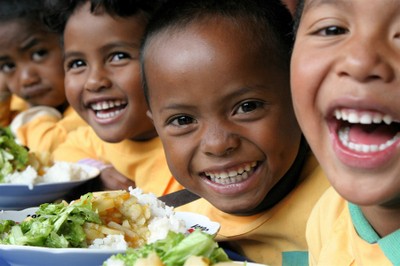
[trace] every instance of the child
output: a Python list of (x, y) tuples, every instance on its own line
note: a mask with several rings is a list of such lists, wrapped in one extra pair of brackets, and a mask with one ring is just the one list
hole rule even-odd
[(150, 108), (149, 114), (163, 143), (168, 163), (174, 177), (186, 188), (204, 198), (176, 209), (201, 213), (222, 224), (216, 240), (230, 242), (233, 249), (253, 261), (273, 265), (285, 265), (294, 261), (307, 265), (305, 226), (311, 208), (328, 185), (313, 156), (309, 153), (293, 113), (289, 83), (289, 65), (292, 40), (291, 15), (280, 1), (248, 0), (172, 0), (159, 10), (150, 23), (141, 50), (141, 57), (144, 85)]
[[(65, 137), (68, 131), (85, 124), (68, 105), (64, 90), (64, 75), (62, 65), (62, 56), (58, 36), (50, 32), (42, 22), (41, 13), (43, 9), (43, 1), (35, 1), (23, 0), (19, 1), (3, 0), (0, 6), (0, 62), (1, 78), (4, 79), (1, 96), (1, 116), (2, 125), (9, 125), (21, 143), (32, 150), (47, 151), (51, 152)], [(11, 112), (11, 93), (22, 98), (32, 107), (13, 118), (15, 114)], [(7, 97), (7, 88), (9, 92)]]
[[(109, 1), (97, 1), (95, 5), (88, 1), (61, 1), (50, 1), (50, 7), (58, 16), (50, 16), (49, 23), (63, 35), (65, 57), (64, 61), (66, 93), (70, 103), (91, 128), (82, 128), (69, 135), (67, 140), (53, 154), (56, 160), (76, 161), (89, 158), (112, 165), (116, 171), (107, 174), (109, 167), (102, 171), (102, 178), (108, 190), (121, 186), (136, 185), (146, 192), (152, 192), (158, 196), (182, 189), (172, 176), (167, 165), (161, 142), (150, 119), (146, 116), (147, 106), (143, 93), (140, 80), (139, 47), (149, 17), (158, 2), (117, 0)], [(106, 184), (116, 178), (117, 184)], [(123, 184), (128, 178), (132, 179), (131, 183)]]
[(310, 252), (310, 264), (315, 265), (400, 265), (400, 200), (399, 128), (400, 110), (398, 101), (400, 97), (400, 54), (399, 43), (400, 0), (367, 1), (362, 0), (340, 1), (302, 1), (298, 13), (300, 17), (292, 61), (292, 90), (296, 114), (303, 131), (333, 187), (320, 200), (313, 211), (307, 226), (307, 240)]

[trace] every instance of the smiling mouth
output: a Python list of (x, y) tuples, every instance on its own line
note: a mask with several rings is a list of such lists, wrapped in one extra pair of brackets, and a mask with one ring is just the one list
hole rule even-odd
[(376, 112), (363, 112), (352, 110), (339, 109), (341, 110), (335, 110), (334, 116), (339, 124), (337, 132), (341, 144), (351, 150), (362, 153), (371, 153), (383, 151), (395, 144), (400, 139), (400, 125), (398, 122), (394, 122), (392, 117), (389, 115)]
[(112, 100), (114, 101), (108, 100), (110, 101), (103, 101), (90, 104), (90, 108), (94, 111), (97, 118), (103, 119), (107, 119), (112, 118), (118, 115), (119, 114), (126, 108), (127, 104), (125, 101), (119, 100)]
[(257, 162), (253, 162), (242, 166), (236, 169), (232, 169), (228, 171), (212, 172), (205, 172), (204, 175), (210, 180), (215, 183), (220, 184), (226, 185), (231, 184), (238, 183), (248, 179), (248, 177), (252, 175), (257, 167)]

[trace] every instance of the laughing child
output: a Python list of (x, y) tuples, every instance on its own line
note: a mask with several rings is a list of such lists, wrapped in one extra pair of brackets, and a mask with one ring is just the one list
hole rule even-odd
[[(64, 90), (64, 74), (62, 64), (62, 54), (58, 36), (48, 30), (42, 20), (43, 1), (33, 1), (23, 0), (19, 1), (5, 0), (0, 3), (0, 77), (4, 81), (0, 96), (1, 106), (1, 112), (0, 119), (3, 125), (9, 124), (19, 142), (32, 150), (50, 152), (55, 149), (57, 145), (63, 141), (67, 133), (82, 125), (87, 124), (69, 107)], [(23, 99), (30, 107), (22, 112), (15, 117), (11, 105), (11, 93)], [(9, 91), (7, 97), (7, 88)]]
[(399, 143), (400, 99), (400, 0), (367, 1), (362, 0), (314, 1), (302, 1), (297, 14), (297, 32), (292, 61), (292, 92), (295, 110), (301, 128), (333, 187), (325, 193), (313, 211), (307, 226), (307, 240), (309, 247), (311, 265), (400, 265), (400, 147)]
[(161, 142), (151, 121), (146, 115), (147, 107), (140, 81), (139, 46), (148, 20), (158, 2), (116, 0), (95, 1), (79, 0), (67, 2), (63, 0), (53, 1), (48, 3), (56, 16), (50, 15), (47, 22), (63, 36), (65, 83), (67, 97), (71, 105), (90, 126), (90, 128), (82, 128), (69, 135), (66, 141), (54, 153), (54, 159), (68, 161), (93, 160), (113, 167), (102, 169), (101, 176), (105, 189), (118, 189), (136, 185), (145, 192), (152, 192), (159, 196), (182, 188), (171, 175), (166, 162)]
[(176, 209), (201, 213), (222, 224), (217, 237), (218, 241), (228, 242), (230, 248), (253, 261), (270, 265), (285, 265), (294, 261), (300, 265), (307, 265), (307, 251), (305, 237), (305, 224), (312, 207), (328, 185), (314, 157), (309, 152), (295, 118), (290, 95), (289, 64), (292, 45), (292, 21), (290, 13), (280, 1), (228, 0), (172, 0), (160, 9), (149, 24), (141, 50), (141, 60), (145, 93), (150, 107), (149, 114), (162, 141), (171, 172), (183, 186), (203, 198)]

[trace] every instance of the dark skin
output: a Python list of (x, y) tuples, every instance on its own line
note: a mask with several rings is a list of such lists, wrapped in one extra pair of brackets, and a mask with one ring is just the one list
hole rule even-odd
[(136, 187), (136, 186), (135, 182), (127, 178), (119, 172), (113, 167), (112, 166), (106, 168), (101, 171), (100, 178), (100, 182), (101, 190), (117, 190), (122, 189), (126, 190), (130, 187)]

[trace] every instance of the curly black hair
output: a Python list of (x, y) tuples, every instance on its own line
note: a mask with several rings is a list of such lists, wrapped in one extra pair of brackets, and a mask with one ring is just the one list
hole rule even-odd
[(28, 23), (35, 24), (42, 24), (43, 20), (42, 21), (44, 6), (44, 0), (37, 0), (33, 1), (29, 0), (1, 0), (0, 7), (0, 22), (8, 22), (13, 20), (22, 19)]
[(44, 19), (49, 28), (57, 33), (62, 34), (65, 28), (65, 26), (69, 18), (74, 12), (78, 8), (90, 1), (91, 8), (91, 12), (95, 13), (99, 11), (103, 11), (113, 16), (126, 17), (142, 13), (150, 17), (161, 4), (164, 0), (45, 0), (45, 4)]

